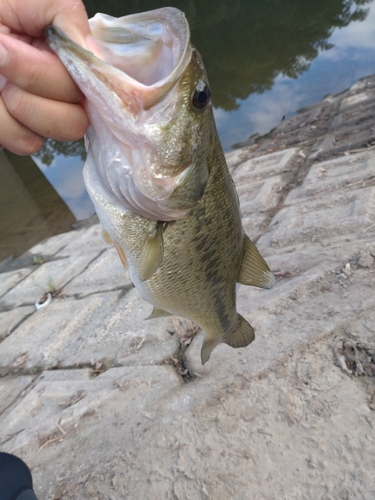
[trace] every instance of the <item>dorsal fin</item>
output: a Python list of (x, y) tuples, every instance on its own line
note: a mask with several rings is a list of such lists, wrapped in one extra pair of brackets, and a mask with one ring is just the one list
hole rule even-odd
[(243, 244), (243, 259), (239, 275), (237, 282), (241, 284), (255, 286), (269, 289), (274, 285), (276, 281), (274, 276), (253, 242), (252, 242), (245, 233)]

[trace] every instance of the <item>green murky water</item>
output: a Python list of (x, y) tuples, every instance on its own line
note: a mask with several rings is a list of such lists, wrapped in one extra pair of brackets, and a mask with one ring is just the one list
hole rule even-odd
[[(289, 117), (300, 108), (318, 101), (326, 94), (340, 92), (364, 76), (375, 73), (375, 0), (317, 0), (310, 2), (303, 0), (187, 0), (172, 1), (142, 0), (86, 0), (85, 4), (90, 17), (99, 12), (119, 16), (169, 5), (177, 7), (184, 11), (190, 23), (193, 43), (201, 53), (208, 73), (219, 134), (225, 150), (255, 133), (265, 133), (278, 124), (284, 116)], [(69, 230), (74, 221), (90, 217), (93, 213), (92, 205), (85, 191), (81, 174), (85, 156), (83, 142), (68, 144), (47, 141), (42, 150), (31, 158), (18, 157), (5, 151), (0, 154), (0, 168), (2, 179), (0, 186), (0, 261), (12, 255), (17, 256), (45, 237)]]

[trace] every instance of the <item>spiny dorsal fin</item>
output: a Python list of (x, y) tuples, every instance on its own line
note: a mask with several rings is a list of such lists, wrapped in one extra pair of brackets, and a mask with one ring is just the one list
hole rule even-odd
[(276, 281), (267, 264), (254, 244), (245, 233), (243, 244), (243, 259), (242, 264), (237, 282), (241, 284), (255, 286), (269, 289), (274, 285)]
[(150, 278), (157, 270), (163, 258), (164, 249), (163, 242), (163, 222), (157, 222), (154, 230), (147, 236), (140, 256), (139, 269), (139, 276), (141, 281), (144, 281)]
[(238, 315), (239, 322), (237, 329), (233, 332), (224, 336), (222, 341), (228, 345), (234, 348), (246, 347), (248, 345), (254, 340), (255, 336), (254, 331), (252, 327), (248, 321), (239, 314)]
[(152, 312), (151, 313), (145, 320), (147, 320), (169, 316), (172, 314), (168, 312), (158, 308), (154, 307)]
[(125, 269), (129, 268), (128, 267), (128, 264), (127, 259), (125, 253), (120, 245), (116, 242), (113, 243), (121, 261)]

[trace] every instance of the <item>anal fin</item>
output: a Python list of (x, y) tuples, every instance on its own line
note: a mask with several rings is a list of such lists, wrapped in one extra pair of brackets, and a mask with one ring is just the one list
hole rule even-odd
[(209, 339), (205, 337), (202, 345), (201, 354), (201, 362), (203, 366), (207, 361), (208, 361), (213, 350), (221, 341), (220, 338)]
[(255, 286), (268, 289), (271, 288), (275, 284), (276, 280), (265, 261), (254, 244), (245, 233), (243, 244), (243, 259), (242, 264), (237, 282), (241, 284)]
[(141, 281), (144, 281), (150, 278), (157, 270), (163, 258), (164, 249), (163, 238), (163, 222), (157, 222), (155, 229), (146, 237), (140, 257), (139, 268), (139, 276)]
[(152, 312), (151, 313), (145, 320), (147, 320), (164, 317), (169, 316), (172, 314), (168, 312), (158, 308), (154, 307)]

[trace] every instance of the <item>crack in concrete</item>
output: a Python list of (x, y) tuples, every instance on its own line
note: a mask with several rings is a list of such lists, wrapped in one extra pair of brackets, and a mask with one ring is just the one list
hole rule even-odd
[(0, 343), (6, 339), (15, 330), (27, 319), (33, 315), (35, 311), (31, 311), (30, 313), (26, 315), (11, 327), (5, 336), (0, 339)]
[[(104, 249), (91, 260), (87, 264), (83, 269), (72, 277), (62, 285), (56, 285), (56, 290), (57, 288), (60, 294), (68, 284), (79, 276), (86, 271), (87, 271), (91, 264), (94, 262), (107, 250)], [(6, 312), (10, 310), (16, 309), (19, 307), (34, 306), (35, 302), (26, 302), (16, 305), (12, 304), (8, 305), (0, 303), (0, 312)], [(71, 256), (64, 256), (57, 259), (53, 259), (45, 262), (39, 266), (34, 271), (23, 278), (14, 286), (20, 286), (18, 285), (28, 278), (38, 269), (46, 263), (55, 260), (69, 259)], [(41, 297), (45, 293), (51, 291), (47, 289), (44, 292), (42, 287)], [(9, 291), (9, 289), (4, 295), (0, 297), (1, 298), (5, 296)], [(62, 247), (63, 250), (66, 247)]]
[(63, 295), (65, 296), (60, 298), (63, 299), (67, 299), (82, 300), (86, 298), (94, 296), (118, 291), (120, 292), (118, 299), (119, 300), (125, 296), (128, 292), (134, 288), (134, 284), (132, 283), (128, 285), (119, 286), (115, 288), (111, 289), (100, 290), (100, 291), (89, 292), (83, 295), (79, 294), (81, 293), (77, 293), (70, 295)]

